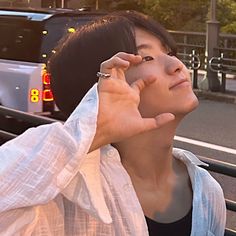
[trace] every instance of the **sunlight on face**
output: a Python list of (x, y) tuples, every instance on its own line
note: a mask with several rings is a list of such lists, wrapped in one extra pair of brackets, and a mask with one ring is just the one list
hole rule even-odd
[(129, 68), (126, 73), (126, 78), (129, 84), (140, 78), (144, 79), (150, 77), (154, 77), (156, 81), (151, 85), (142, 91), (140, 104), (139, 108), (142, 115), (146, 117), (151, 116), (155, 116), (163, 112), (171, 112), (177, 115), (179, 114), (184, 115), (188, 113), (198, 106), (198, 101), (193, 91), (189, 71), (181, 61), (173, 55), (171, 51), (161, 43), (161, 41), (153, 34), (141, 29), (136, 28), (135, 32), (136, 38), (136, 42), (138, 53), (142, 58), (142, 62), (137, 65), (134, 65)]

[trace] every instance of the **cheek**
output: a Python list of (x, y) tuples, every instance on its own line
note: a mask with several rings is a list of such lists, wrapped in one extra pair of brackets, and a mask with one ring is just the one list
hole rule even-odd
[(166, 103), (168, 103), (167, 91), (163, 85), (163, 84), (160, 83), (160, 81), (156, 80), (156, 82), (151, 85), (143, 90), (141, 93), (140, 98), (139, 110), (142, 116), (145, 117), (154, 117), (161, 113), (165, 111), (166, 107)]
[(158, 66), (149, 65), (141, 64), (142, 65), (134, 66), (131, 67), (125, 72), (126, 80), (129, 84), (133, 84), (132, 83), (139, 79), (146, 79), (150, 77), (157, 77), (155, 76), (161, 74), (158, 68)]

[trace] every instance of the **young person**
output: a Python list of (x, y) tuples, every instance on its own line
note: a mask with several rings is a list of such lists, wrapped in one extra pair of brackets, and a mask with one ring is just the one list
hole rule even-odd
[[(64, 125), (57, 123), (31, 129), (14, 140), (0, 147), (1, 163), (0, 174), (1, 178), (0, 211), (0, 235), (113, 235), (121, 236), (170, 235), (189, 235), (194, 236), (213, 235), (220, 236), (224, 235), (225, 219), (225, 206), (223, 193), (221, 188), (208, 172), (198, 165), (206, 165), (190, 152), (173, 148), (173, 140), (176, 129), (182, 118), (197, 107), (198, 101), (192, 90), (189, 72), (182, 62), (176, 57), (176, 48), (173, 40), (164, 28), (146, 16), (135, 12), (122, 12), (111, 14), (81, 28), (57, 48), (56, 53), (48, 63), (52, 76), (52, 86), (57, 105), (68, 117)], [(97, 84), (96, 73), (100, 77)]]

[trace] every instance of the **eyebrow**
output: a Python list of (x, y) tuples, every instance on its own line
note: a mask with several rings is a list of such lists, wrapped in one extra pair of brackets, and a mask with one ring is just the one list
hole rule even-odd
[(141, 44), (137, 46), (137, 50), (146, 49), (152, 49), (152, 46), (148, 44)]

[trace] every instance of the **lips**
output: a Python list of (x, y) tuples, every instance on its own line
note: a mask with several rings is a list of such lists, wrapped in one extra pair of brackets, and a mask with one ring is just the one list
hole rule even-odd
[(181, 86), (184, 85), (189, 85), (190, 83), (190, 81), (186, 79), (178, 79), (180, 80), (176, 81), (170, 85), (169, 90), (170, 88), (170, 90), (175, 88), (181, 85)]

